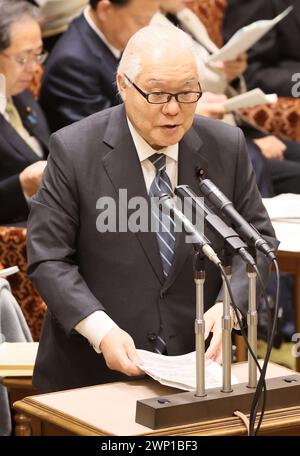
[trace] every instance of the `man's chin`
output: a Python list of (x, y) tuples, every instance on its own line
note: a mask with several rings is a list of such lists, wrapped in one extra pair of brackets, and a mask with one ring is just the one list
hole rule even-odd
[(184, 135), (184, 132), (179, 132), (178, 130), (177, 134), (167, 135), (161, 135), (153, 140), (153, 142), (150, 146), (156, 149), (159, 147), (159, 148), (163, 148), (174, 145), (180, 142)]

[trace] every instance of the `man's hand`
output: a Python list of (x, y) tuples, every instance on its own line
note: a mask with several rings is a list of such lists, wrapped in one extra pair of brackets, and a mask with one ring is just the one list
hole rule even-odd
[(203, 116), (215, 119), (222, 119), (226, 113), (226, 109), (224, 108), (223, 104), (228, 98), (224, 95), (218, 95), (208, 92), (204, 92), (203, 95), (199, 101), (196, 108), (196, 113)]
[(236, 60), (220, 62), (216, 62), (210, 65), (212, 66), (225, 74), (228, 81), (229, 82), (230, 82), (240, 76), (246, 71), (247, 67), (247, 53), (242, 53)]
[(26, 196), (29, 197), (33, 196), (38, 190), (40, 186), (41, 181), (44, 170), (48, 162), (44, 160), (42, 161), (38, 161), (32, 164), (27, 167), (20, 173), (19, 177), (22, 189)]
[(286, 150), (286, 146), (284, 143), (274, 136), (265, 136), (267, 137), (256, 139), (255, 138), (254, 142), (259, 148), (264, 157), (268, 159), (269, 160), (283, 160), (284, 158), (284, 153)]
[(204, 314), (205, 326), (205, 340), (211, 331), (213, 334), (210, 344), (206, 352), (205, 357), (206, 359), (210, 359), (222, 365), (222, 323), (223, 303), (219, 302), (212, 307)]
[(109, 368), (123, 373), (130, 376), (144, 375), (143, 371), (137, 367), (137, 364), (142, 364), (142, 362), (138, 356), (136, 350), (133, 340), (130, 335), (118, 327), (117, 327), (110, 330), (103, 338), (99, 347)]

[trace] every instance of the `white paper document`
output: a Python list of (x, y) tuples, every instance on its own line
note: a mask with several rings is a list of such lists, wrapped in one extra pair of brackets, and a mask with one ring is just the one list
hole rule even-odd
[(288, 193), (286, 194), (281, 194), (272, 198), (265, 198), (262, 200), (264, 205), (265, 206), (269, 216), (272, 221), (285, 221), (296, 222), (300, 223), (300, 194), (295, 194)]
[[(161, 384), (184, 390), (191, 391), (196, 390), (196, 353), (194, 352), (179, 356), (166, 356), (143, 350), (137, 350), (139, 356), (143, 362), (143, 365), (139, 366), (146, 373)], [(222, 386), (222, 367), (218, 364), (209, 360), (205, 362), (205, 388), (208, 389)], [(232, 375), (232, 384), (237, 384), (238, 380)]]
[(293, 252), (297, 253), (300, 252), (300, 222), (297, 223), (293, 222), (283, 222), (274, 221), (272, 224), (275, 231), (276, 238), (280, 241), (280, 244), (278, 250), (284, 252)]
[(11, 343), (5, 342), (0, 345), (0, 375), (2, 369), (26, 370), (27, 369), (32, 370), (35, 363), (38, 347), (38, 342), (21, 342)]
[(273, 225), (277, 239), (280, 241), (279, 249), (280, 251), (295, 252), (300, 252), (300, 195), (296, 194), (282, 194), (275, 197), (262, 199)]
[(277, 24), (283, 19), (292, 11), (293, 7), (290, 6), (280, 14), (271, 20), (260, 20), (253, 23), (249, 25), (243, 27), (235, 33), (229, 41), (220, 49), (213, 54), (208, 58), (208, 62), (235, 60), (240, 54), (246, 51), (251, 47), (258, 41)]
[(275, 94), (265, 94), (261, 89), (257, 88), (250, 91), (241, 94), (236, 96), (229, 99), (223, 103), (224, 108), (228, 111), (234, 111), (238, 109), (244, 108), (248, 108), (259, 105), (264, 104), (272, 103), (276, 103), (279, 97)]

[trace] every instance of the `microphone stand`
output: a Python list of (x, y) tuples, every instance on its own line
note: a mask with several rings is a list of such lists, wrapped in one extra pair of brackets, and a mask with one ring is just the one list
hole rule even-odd
[[(230, 311), (230, 297), (227, 285), (224, 278), (222, 276), (224, 293), (223, 304), (222, 327), (222, 346), (223, 366), (222, 364), (223, 379), (222, 390), (220, 391), (227, 393), (232, 392), (231, 379), (232, 350), (232, 341), (231, 337), (232, 323), (232, 319)], [(232, 255), (227, 251), (229, 250), (225, 248), (223, 252), (223, 263), (225, 272), (228, 279), (230, 282), (232, 275)]]
[(205, 279), (204, 256), (199, 250), (195, 250), (194, 261), (194, 279), (196, 287), (196, 308), (195, 331), (196, 357), (196, 391), (195, 396), (200, 397), (206, 396), (205, 387), (205, 332), (204, 309), (204, 285)]
[[(249, 284), (248, 298), (249, 302), (247, 317), (248, 333), (249, 344), (252, 350), (257, 358), (257, 332), (258, 318), (256, 302), (256, 289), (257, 275), (255, 269), (247, 263), (248, 284)], [(255, 362), (248, 349), (248, 388), (256, 388), (257, 384), (257, 367)], [(256, 254), (255, 249), (252, 249), (252, 256), (256, 261)]]

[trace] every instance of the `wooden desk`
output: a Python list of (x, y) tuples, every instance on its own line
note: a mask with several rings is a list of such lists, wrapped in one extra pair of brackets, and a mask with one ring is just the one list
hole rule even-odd
[[(143, 380), (132, 382), (120, 382), (30, 397), (24, 399), (14, 404), (16, 409), (30, 416), (32, 425), (32, 435), (47, 435), (122, 436), (134, 436), (143, 435), (158, 436), (169, 435), (191, 436), (204, 435), (246, 435), (245, 426), (238, 417), (229, 417), (225, 419), (179, 426), (157, 430), (150, 429), (135, 422), (136, 400), (150, 397), (175, 393), (177, 390), (163, 386), (151, 380)], [(298, 407), (266, 412), (261, 429), (261, 434), (270, 435), (300, 435), (300, 403)], [(293, 371), (270, 363), (267, 376), (272, 377), (290, 375)], [(233, 371), (240, 381), (246, 381), (247, 367), (246, 362), (233, 366)]]
[[(32, 377), (7, 377), (2, 379), (1, 378), (1, 383), (7, 388), (9, 396), (9, 400), (11, 411), (13, 403), (21, 400), (27, 396), (33, 395), (37, 393), (32, 384)], [(17, 436), (27, 436), (31, 435), (31, 423), (29, 417), (21, 413), (16, 410), (14, 414), (14, 420), (15, 424), (14, 429), (14, 434)]]
[[(277, 257), (281, 271), (288, 272), (294, 276), (294, 292), (295, 314), (295, 320), (296, 332), (300, 334), (300, 252), (292, 252), (278, 251)], [(300, 356), (297, 359), (297, 370), (300, 371)]]

